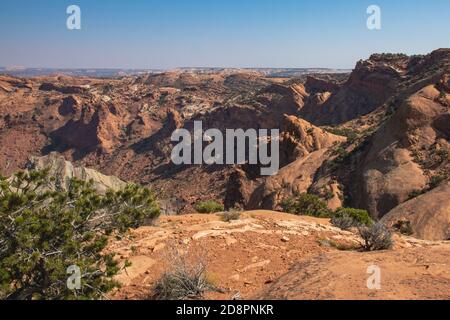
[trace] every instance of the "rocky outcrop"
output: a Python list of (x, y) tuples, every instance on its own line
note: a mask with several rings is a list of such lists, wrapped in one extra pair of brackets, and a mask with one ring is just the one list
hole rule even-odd
[(117, 147), (123, 126), (123, 119), (120, 114), (114, 106), (110, 105), (101, 104), (85, 108), (82, 110), (77, 109), (78, 102), (69, 96), (63, 100), (61, 107), (59, 111), (62, 115), (66, 115), (70, 113), (78, 113), (63, 126), (50, 133), (50, 136), (53, 140), (56, 149), (62, 151), (69, 149), (75, 149), (81, 152), (90, 152), (98, 150), (107, 153), (111, 152)]
[[(442, 172), (448, 176), (447, 168), (448, 158), (439, 158), (435, 164), (427, 163), (426, 158), (430, 159), (438, 146), (448, 153), (448, 144), (446, 134), (435, 123), (440, 123), (440, 119), (447, 117), (450, 110), (437, 101), (440, 92), (433, 85), (426, 87), (414, 94), (405, 101), (391, 119), (375, 133), (369, 144), (368, 150), (359, 166), (353, 186), (354, 205), (368, 209), (374, 217), (380, 218), (400, 204), (409, 199), (411, 193), (425, 188), (429, 180), (430, 172)], [(423, 152), (423, 159), (419, 156)]]
[(244, 209), (247, 205), (255, 186), (254, 185), (255, 183), (250, 180), (245, 171), (240, 168), (235, 168), (233, 172), (229, 175), (228, 180), (226, 185), (225, 196), (224, 204), (226, 209)]
[(311, 94), (322, 93), (326, 92), (333, 93), (339, 90), (341, 86), (333, 81), (319, 78), (312, 76), (307, 76), (306, 83), (305, 81), (304, 88), (305, 86), (307, 92)]
[(87, 89), (83, 87), (79, 86), (71, 86), (57, 85), (53, 83), (42, 83), (39, 88), (39, 90), (44, 91), (56, 91), (65, 94), (82, 94), (87, 93)]
[(282, 154), (281, 158), (286, 160), (287, 163), (291, 162), (315, 151), (328, 148), (338, 143), (346, 140), (344, 137), (335, 135), (327, 132), (298, 117), (285, 115), (282, 126), (281, 141), (280, 153)]
[(11, 93), (18, 89), (27, 89), (32, 90), (32, 84), (29, 80), (16, 78), (8, 76), (4, 76), (0, 75), (0, 93)]
[(395, 93), (403, 75), (407, 71), (400, 66), (393, 66), (393, 62), (387, 63), (384, 61), (376, 61), (373, 59), (359, 61), (347, 82), (340, 89), (330, 84), (326, 86), (322, 83), (318, 84), (315, 80), (309, 86), (315, 91), (334, 93), (322, 105), (318, 106), (313, 103), (307, 105), (301, 110), (300, 115), (307, 120), (317, 125), (329, 125), (340, 124), (371, 112), (382, 105)]
[(81, 107), (81, 103), (80, 99), (75, 96), (71, 95), (62, 100), (62, 102), (59, 108), (59, 114), (62, 116), (68, 116), (75, 115), (79, 112)]
[(255, 190), (250, 199), (247, 208), (252, 209), (260, 208), (269, 209), (280, 209), (279, 205), (283, 198), (291, 195), (302, 193), (306, 193), (315, 180), (316, 173), (328, 157), (329, 148), (346, 140), (345, 137), (334, 135), (312, 125), (306, 121), (294, 116), (285, 116), (280, 144), (280, 158), (283, 166), (277, 175), (266, 178), (264, 182)]
[(382, 221), (387, 225), (393, 228), (401, 221), (407, 222), (411, 225), (413, 236), (421, 239), (432, 240), (450, 240), (450, 181), (434, 189), (409, 201), (405, 202), (398, 206), (383, 217)]
[[(318, 255), (311, 259), (302, 259), (285, 274), (276, 280), (256, 296), (260, 299), (279, 300), (396, 300), (400, 299), (411, 300), (419, 299), (428, 300), (446, 300), (450, 298), (449, 289), (450, 281), (449, 262), (450, 244), (425, 244), (419, 245), (414, 243), (412, 247), (399, 250), (370, 253), (346, 252), (338, 252)], [(368, 278), (373, 272), (371, 268), (375, 260), (382, 273), (382, 283), (379, 289), (368, 289)]]
[(56, 186), (66, 189), (69, 185), (71, 179), (76, 179), (84, 181), (90, 181), (92, 180), (94, 188), (100, 193), (104, 193), (109, 189), (116, 191), (126, 186), (126, 183), (116, 177), (104, 175), (95, 170), (83, 167), (78, 167), (67, 161), (61, 156), (56, 153), (52, 153), (47, 156), (41, 157), (31, 157), (27, 165), (27, 169), (40, 170), (49, 169), (49, 176), (55, 179), (52, 183)]

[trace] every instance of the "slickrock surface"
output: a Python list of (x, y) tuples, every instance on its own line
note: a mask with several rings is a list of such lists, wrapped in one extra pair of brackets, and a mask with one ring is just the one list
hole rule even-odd
[[(212, 292), (206, 295), (206, 299), (230, 299), (238, 293), (243, 299), (258, 298), (280, 299), (351, 298), (359, 299), (448, 298), (450, 294), (450, 273), (448, 255), (450, 251), (450, 243), (425, 241), (397, 236), (394, 250), (374, 253), (365, 253), (354, 251), (338, 251), (332, 244), (340, 244), (350, 249), (359, 247), (360, 239), (354, 232), (343, 231), (330, 225), (328, 220), (304, 217), (269, 211), (250, 211), (242, 214), (240, 220), (223, 223), (218, 215), (190, 215), (174, 217), (162, 217), (156, 226), (140, 228), (132, 232), (130, 238), (112, 242), (109, 249), (115, 251), (122, 260), (128, 259), (133, 265), (117, 277), (124, 286), (111, 296), (115, 299), (142, 299), (149, 298), (153, 286), (170, 263), (167, 252), (175, 248), (179, 252), (184, 252), (193, 257), (199, 257), (207, 263), (207, 276), (223, 293)], [(366, 281), (370, 275), (366, 273), (368, 266), (376, 263), (382, 270), (383, 291), (367, 290)]]

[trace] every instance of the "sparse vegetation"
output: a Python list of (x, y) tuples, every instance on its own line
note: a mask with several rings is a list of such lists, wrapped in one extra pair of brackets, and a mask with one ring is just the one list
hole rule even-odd
[(419, 151), (415, 149), (414, 148), (411, 152), (411, 156), (413, 157), (415, 163), (419, 164), (421, 166), (425, 166), (425, 164)]
[(332, 225), (333, 225), (343, 230), (348, 230), (356, 226), (355, 221), (352, 217), (346, 214), (342, 214), (344, 215), (338, 216), (334, 215), (331, 220)]
[(241, 215), (241, 214), (239, 211), (235, 210), (229, 210), (231, 211), (222, 212), (224, 213), (220, 214), (221, 220), (225, 222), (230, 222), (235, 220), (239, 220)]
[(358, 132), (355, 130), (347, 128), (335, 127), (324, 127), (323, 129), (328, 132), (337, 135), (347, 137), (348, 139), (347, 143), (351, 144), (353, 142), (359, 137), (359, 132)]
[(199, 214), (200, 213), (209, 214), (216, 213), (224, 211), (224, 206), (216, 201), (211, 200), (209, 201), (202, 201), (195, 204), (195, 208)]
[(197, 299), (201, 299), (205, 292), (217, 290), (217, 289), (208, 279), (206, 271), (206, 264), (202, 258), (196, 257), (194, 258), (176, 251), (170, 254), (172, 255), (168, 259), (167, 264), (169, 268), (157, 282), (152, 291), (152, 299), (159, 300), (176, 300)]
[(441, 164), (445, 161), (449, 159), (449, 152), (447, 150), (443, 149), (438, 149), (440, 150), (436, 150), (435, 155), (436, 153), (438, 163)]
[(337, 166), (342, 164), (346, 162), (350, 155), (350, 153), (341, 145), (333, 150), (332, 155), (336, 157), (332, 160), (333, 165)]
[(333, 215), (333, 219), (338, 222), (341, 218), (343, 223), (349, 218), (353, 220), (353, 225), (351, 226), (358, 226), (362, 225), (369, 226), (374, 223), (369, 214), (366, 210), (350, 208), (339, 208)]
[(393, 60), (404, 59), (408, 58), (408, 55), (401, 53), (379, 53), (377, 54), (373, 54), (370, 56), (370, 60), (378, 61), (389, 60)]
[(387, 104), (386, 109), (386, 111), (384, 115), (383, 121), (385, 121), (389, 119), (394, 115), (398, 108), (395, 102), (390, 102), (392, 103)]
[(441, 185), (441, 183), (448, 179), (448, 176), (442, 174), (440, 175), (435, 175), (430, 178), (428, 184), (424, 189), (420, 190), (415, 190), (410, 193), (408, 199), (409, 200), (413, 199), (422, 195), (436, 188)]
[[(53, 187), (47, 170), (16, 173), (11, 179), (0, 178), (0, 291), (5, 299), (23, 300), (40, 299), (101, 299), (108, 292), (118, 285), (112, 278), (120, 271), (118, 263), (114, 258), (114, 254), (104, 252), (110, 235), (118, 236), (139, 225), (149, 218), (156, 218), (160, 213), (154, 194), (148, 189), (131, 184), (119, 191), (109, 191), (104, 195), (98, 194), (91, 183), (72, 179), (67, 190)], [(67, 269), (71, 266), (77, 266), (81, 272), (81, 289), (70, 290), (66, 285), (68, 276)]]
[(335, 195), (334, 194), (332, 188), (332, 187), (323, 186), (321, 190), (321, 194), (324, 198), (325, 200), (329, 200), (333, 199)]
[(394, 225), (392, 226), (402, 234), (407, 236), (411, 236), (414, 232), (411, 225), (411, 222), (406, 220), (400, 220)]
[(428, 190), (424, 189), (426, 190), (415, 190), (410, 193), (408, 197), (408, 200), (410, 200), (415, 198), (425, 193)]
[(337, 242), (333, 240), (329, 239), (319, 239), (318, 241), (319, 245), (323, 246), (330, 247), (334, 248), (340, 251), (354, 251), (359, 249), (359, 246), (354, 244), (350, 244)]
[(368, 226), (363, 226), (359, 227), (359, 233), (364, 242), (361, 248), (365, 251), (370, 251), (387, 250), (393, 247), (392, 233), (388, 230), (384, 224), (378, 222)]
[(444, 163), (449, 160), (449, 152), (443, 148), (439, 148), (435, 145), (428, 150), (423, 150), (420, 152), (417, 150), (411, 150), (411, 154), (415, 162), (421, 166), (422, 168), (430, 170), (434, 170)]
[(304, 193), (296, 196), (287, 198), (282, 201), (281, 205), (284, 211), (289, 213), (301, 215), (307, 215), (317, 217), (324, 217), (322, 218), (330, 217), (330, 211), (327, 206), (327, 203), (319, 197), (315, 195), (309, 194)]
[(437, 187), (444, 181), (448, 179), (448, 177), (447, 176), (442, 174), (443, 175), (436, 175), (431, 177), (429, 183), (429, 190), (435, 189)]

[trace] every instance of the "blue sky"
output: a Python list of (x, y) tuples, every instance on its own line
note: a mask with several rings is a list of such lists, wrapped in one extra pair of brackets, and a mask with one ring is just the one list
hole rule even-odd
[[(450, 0), (315, 0), (311, 1), (291, 0), (71, 0), (20, 0), (8, 1), (0, 0), (0, 66), (54, 67), (79, 68), (166, 68), (202, 66), (207, 67), (322, 67), (353, 68), (357, 60), (364, 58), (375, 52), (427, 53), (441, 47), (450, 47)], [(369, 31), (366, 26), (366, 8), (372, 4), (380, 5), (382, 12), (382, 31)], [(71, 31), (66, 28), (66, 8), (72, 4), (80, 5), (82, 15), (82, 29)]]

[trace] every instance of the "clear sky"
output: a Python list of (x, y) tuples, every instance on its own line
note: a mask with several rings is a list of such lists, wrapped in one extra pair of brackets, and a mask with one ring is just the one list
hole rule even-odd
[[(441, 47), (450, 47), (450, 0), (210, 0), (8, 0), (0, 0), (0, 66), (12, 66), (70, 68), (154, 68), (201, 67), (320, 67), (353, 68), (357, 60), (364, 58), (375, 52), (427, 53)], [(369, 31), (366, 26), (367, 15), (366, 10), (371, 3), (380, 6), (382, 15), (382, 29), (378, 31)], [(82, 29), (70, 31), (66, 27), (66, 8), (73, 4), (80, 6), (82, 14)]]

